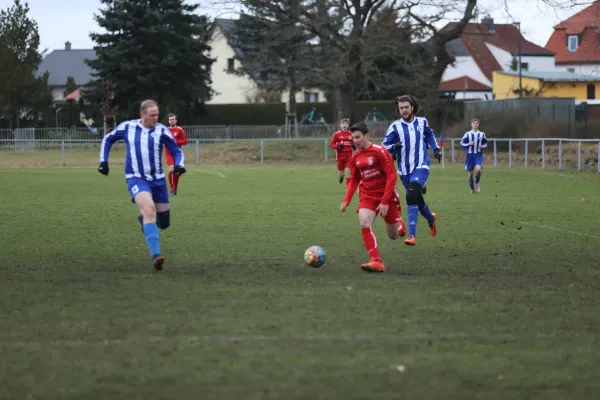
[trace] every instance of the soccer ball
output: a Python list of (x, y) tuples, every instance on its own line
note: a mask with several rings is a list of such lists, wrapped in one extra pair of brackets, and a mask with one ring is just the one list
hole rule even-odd
[(306, 251), (304, 255), (304, 259), (307, 266), (314, 268), (320, 268), (325, 264), (326, 260), (326, 253), (324, 249), (318, 246), (310, 246)]

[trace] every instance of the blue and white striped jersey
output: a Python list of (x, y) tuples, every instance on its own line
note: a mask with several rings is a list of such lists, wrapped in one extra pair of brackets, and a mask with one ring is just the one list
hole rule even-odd
[[(483, 148), (487, 147), (488, 142), (484, 132), (480, 131), (475, 132), (469, 131), (463, 135), (460, 145), (465, 149), (468, 154), (482, 153), (482, 149), (479, 148), (480, 143)], [(474, 145), (470, 145), (470, 142), (474, 142)]]
[(165, 178), (165, 174), (162, 168), (162, 150), (164, 145), (169, 149), (174, 158), (174, 164), (180, 166), (184, 166), (184, 157), (183, 153), (176, 143), (174, 138), (168, 128), (162, 124), (158, 124), (153, 128), (149, 129), (144, 127), (139, 119), (122, 122), (115, 130), (105, 135), (102, 141), (100, 153), (100, 162), (108, 161), (110, 150), (113, 144), (120, 140), (125, 141), (126, 147), (125, 174), (126, 179), (133, 178), (140, 178), (151, 181)]
[(415, 117), (411, 122), (407, 122), (401, 119), (394, 121), (389, 127), (382, 145), (392, 154), (391, 146), (398, 143), (402, 143), (402, 148), (395, 151), (399, 175), (408, 175), (418, 168), (424, 168), (429, 169), (430, 159), (427, 150), (428, 146), (434, 150), (439, 149), (433, 130), (428, 124), (427, 118), (422, 117)]

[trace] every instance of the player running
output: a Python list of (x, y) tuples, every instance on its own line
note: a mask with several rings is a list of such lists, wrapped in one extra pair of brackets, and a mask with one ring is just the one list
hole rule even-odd
[(364, 123), (360, 122), (350, 128), (354, 145), (358, 149), (352, 156), (348, 164), (351, 171), (344, 199), (340, 206), (340, 211), (345, 212), (355, 192), (359, 187), (359, 203), (357, 209), (363, 241), (370, 258), (369, 262), (360, 266), (363, 270), (369, 272), (384, 272), (385, 268), (379, 252), (377, 240), (372, 230), (372, 226), (377, 215), (381, 216), (386, 224), (386, 231), (390, 239), (394, 240), (407, 233), (401, 217), (401, 208), (396, 187), (397, 178), (393, 160), (389, 153), (384, 147), (371, 143), (368, 129)]
[(430, 159), (427, 150), (428, 146), (432, 148), (436, 159), (441, 160), (441, 152), (434, 135), (433, 131), (429, 126), (426, 118), (416, 116), (420, 109), (420, 104), (414, 96), (405, 95), (395, 98), (396, 110), (402, 119), (394, 121), (389, 127), (382, 145), (391, 153), (396, 156), (398, 173), (403, 184), (407, 191), (406, 197), (408, 212), (408, 236), (405, 240), (405, 245), (416, 246), (416, 230), (419, 211), (428, 222), (430, 236), (435, 237), (437, 233), (436, 221), (437, 215), (431, 212), (423, 196), (430, 170)]
[(352, 135), (348, 129), (349, 125), (349, 118), (345, 118), (340, 121), (340, 131), (335, 132), (330, 143), (330, 147), (336, 150), (336, 160), (338, 172), (339, 182), (341, 184), (344, 178), (344, 173), (347, 167), (347, 164), (352, 155), (352, 151), (356, 149), (352, 141)]
[[(185, 132), (181, 127), (177, 126), (177, 119), (175, 114), (171, 113), (168, 117), (169, 126), (169, 130), (174, 138), (178, 147), (180, 148), (188, 143), (187, 138)], [(179, 183), (180, 175), (176, 175), (173, 173), (174, 169), (174, 161), (173, 156), (167, 147), (165, 147), (165, 154), (166, 162), (169, 168), (168, 179), (169, 177), (170, 191), (170, 195), (177, 195), (178, 183)]]
[(170, 150), (174, 158), (174, 175), (180, 175), (185, 173), (183, 154), (177, 145), (169, 130), (163, 125), (158, 123), (159, 109), (155, 101), (146, 100), (141, 103), (140, 110), (141, 119), (122, 122), (116, 129), (105, 135), (102, 141), (100, 152), (100, 164), (97, 170), (104, 175), (109, 175), (108, 160), (111, 148), (116, 141), (122, 140), (126, 143), (125, 177), (129, 192), (140, 213), (138, 217), (156, 270), (161, 270), (165, 259), (161, 255), (158, 228), (165, 229), (170, 226), (170, 215), (169, 200), (162, 163), (162, 149), (164, 145)]
[[(469, 185), (472, 193), (480, 193), (480, 189), (479, 184), (481, 177), (483, 161), (483, 148), (486, 148), (488, 143), (485, 133), (479, 130), (479, 120), (475, 118), (471, 120), (472, 130), (464, 134), (460, 144), (466, 151), (465, 168), (469, 174)], [(473, 171), (476, 170), (476, 181), (473, 180)]]

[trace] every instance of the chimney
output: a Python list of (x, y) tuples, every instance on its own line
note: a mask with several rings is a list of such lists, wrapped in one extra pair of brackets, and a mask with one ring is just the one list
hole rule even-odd
[(71, 49), (71, 42), (67, 41), (66, 43), (65, 41), (65, 50), (70, 51)]
[(494, 22), (493, 18), (489, 15), (482, 19), (482, 24), (487, 25), (488, 29), (488, 32), (494, 32)]

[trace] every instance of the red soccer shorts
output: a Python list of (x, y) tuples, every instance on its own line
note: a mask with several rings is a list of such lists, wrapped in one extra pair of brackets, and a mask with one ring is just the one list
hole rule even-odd
[[(386, 224), (395, 224), (401, 219), (400, 204), (398, 197), (394, 197), (390, 202), (387, 214), (383, 218)], [(380, 199), (366, 198), (362, 198), (364, 199), (359, 199), (359, 203), (357, 209), (357, 213), (359, 209), (364, 208), (377, 212), (378, 216), (377, 208), (380, 203)]]
[(338, 171), (343, 171), (347, 166), (348, 168), (348, 164), (352, 155), (351, 153), (349, 156), (340, 156), (336, 157), (337, 167)]
[(165, 156), (167, 165), (170, 166), (174, 166), (174, 159), (171, 153), (167, 148), (165, 151)]

